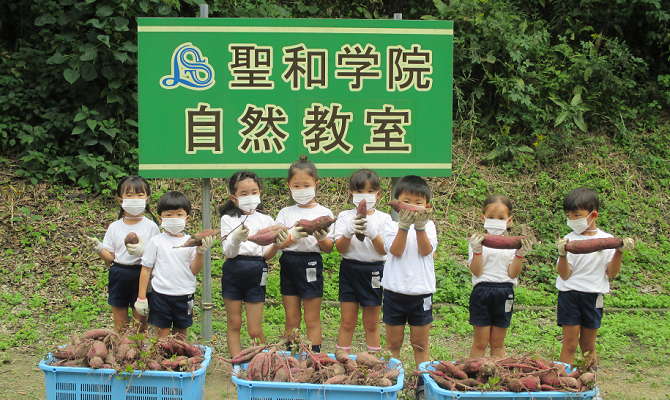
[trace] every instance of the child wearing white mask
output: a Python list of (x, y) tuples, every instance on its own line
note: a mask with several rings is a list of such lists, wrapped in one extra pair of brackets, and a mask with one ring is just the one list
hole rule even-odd
[(304, 156), (291, 165), (288, 172), (287, 184), (296, 203), (295, 205), (283, 208), (277, 215), (276, 223), (291, 227), (288, 237), (280, 247), (283, 251), (279, 260), (281, 269), (280, 276), (280, 290), (286, 317), (285, 331), (287, 335), (299, 328), (302, 317), (301, 304), (303, 308), (308, 341), (312, 342), (312, 351), (321, 352), (322, 332), (320, 314), (324, 283), (322, 253), (330, 253), (333, 249), (333, 227), (314, 232), (311, 237), (301, 228), (294, 225), (302, 219), (312, 220), (322, 216), (334, 217), (332, 211), (316, 202), (315, 193), (319, 182), (316, 166)]
[[(141, 315), (148, 315), (148, 323), (156, 327), (160, 338), (172, 334), (185, 339), (188, 328), (193, 324), (194, 295), (197, 283), (196, 277), (203, 268), (203, 254), (210, 249), (214, 241), (214, 236), (208, 236), (202, 239), (202, 244), (197, 247), (182, 247), (191, 236), (183, 233), (187, 222), (190, 218), (191, 204), (187, 196), (175, 190), (164, 194), (157, 203), (157, 210), (164, 232), (149, 239), (141, 261), (142, 268), (139, 280), (139, 290), (135, 308)], [(147, 300), (146, 289), (151, 276), (153, 291), (151, 297)]]
[[(112, 309), (114, 328), (118, 331), (124, 330), (130, 324), (129, 308), (131, 308), (133, 317), (139, 324), (135, 327), (144, 332), (147, 327), (147, 317), (139, 314), (134, 308), (134, 303), (138, 295), (139, 276), (141, 269), (140, 260), (145, 248), (145, 242), (160, 233), (157, 224), (157, 219), (151, 212), (148, 204), (151, 193), (150, 184), (138, 175), (126, 177), (119, 182), (116, 192), (118, 201), (120, 206), (119, 219), (111, 224), (107, 230), (102, 242), (94, 237), (87, 237), (85, 244), (88, 250), (96, 254), (110, 266), (108, 280), (108, 303)], [(131, 232), (135, 233), (140, 241), (136, 244), (125, 244), (126, 236)], [(144, 216), (145, 211), (152, 217), (153, 222)]]
[(566, 246), (569, 241), (608, 238), (614, 237), (596, 227), (596, 220), (598, 216), (599, 200), (597, 193), (590, 188), (580, 187), (569, 192), (563, 200), (563, 209), (567, 218), (567, 224), (573, 231), (556, 242), (559, 255), (557, 262), (558, 275), (556, 285), (559, 290), (557, 313), (557, 324), (562, 327), (563, 338), (560, 361), (572, 365), (578, 346), (587, 362), (596, 362), (596, 345), (597, 332), (601, 325), (604, 302), (604, 294), (609, 293), (609, 285), (608, 278), (613, 279), (620, 271), (623, 252), (633, 249), (636, 244), (633, 238), (624, 238), (622, 246), (616, 249), (608, 249), (586, 254), (574, 254), (566, 252)]
[[(278, 244), (263, 246), (246, 240), (260, 230), (274, 225), (274, 219), (262, 213), (261, 194), (261, 180), (253, 171), (238, 171), (232, 175), (228, 183), (229, 200), (218, 209), (221, 216), (221, 235), (226, 238), (222, 244), (224, 254), (227, 258), (222, 267), (221, 284), (227, 319), (227, 343), (231, 358), (234, 357), (242, 351), (241, 343), (242, 307), (243, 301), (246, 315), (248, 333), (251, 339), (255, 339), (264, 344), (267, 343), (262, 326), (263, 311), (268, 275), (268, 266), (266, 261), (272, 258), (278, 250)], [(277, 239), (281, 245), (288, 235), (286, 230)]]
[[(504, 348), (504, 342), (507, 331), (511, 323), (514, 299), (514, 289), (517, 284), (517, 278), (521, 272), (524, 257), (529, 253), (532, 247), (532, 239), (523, 239), (521, 248), (517, 250), (499, 249), (489, 248), (482, 245), (485, 235), (481, 233), (475, 233), (468, 239), (469, 245), (469, 252), (468, 266), (471, 271), (473, 288), (469, 302), (470, 323), (474, 329), (474, 338), (469, 357), (484, 357), (490, 345), (490, 357), (503, 357), (505, 353)], [(512, 217), (512, 203), (508, 197), (495, 194), (485, 199), (482, 209), (482, 221), (487, 232), (492, 235), (503, 235), (511, 225)]]
[[(376, 209), (376, 205), (381, 197), (381, 183), (379, 177), (373, 170), (362, 169), (353, 173), (349, 182), (349, 195), (357, 208), (361, 201), (365, 199), (367, 212), (364, 218), (358, 215), (356, 208), (343, 211), (338, 215), (334, 234), (336, 247), (343, 258), (340, 265), (339, 282), (339, 296), (341, 315), (341, 321), (336, 348), (350, 351), (354, 332), (358, 322), (359, 305), (363, 311), (362, 319), (366, 340), (366, 349), (370, 352), (381, 351), (379, 321), (383, 295), (381, 283), (386, 255), (381, 234), (382, 229), (387, 222), (392, 220), (390, 215)], [(357, 235), (363, 235), (363, 241), (357, 239)]]

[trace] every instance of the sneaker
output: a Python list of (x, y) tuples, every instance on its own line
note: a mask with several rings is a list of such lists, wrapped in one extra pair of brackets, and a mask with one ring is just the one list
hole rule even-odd
[(424, 384), (422, 383), (420, 383), (415, 390), (415, 396), (416, 400), (424, 400)]

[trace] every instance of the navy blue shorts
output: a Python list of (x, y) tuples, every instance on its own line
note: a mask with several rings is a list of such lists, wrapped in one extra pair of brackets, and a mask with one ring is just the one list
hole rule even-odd
[(280, 291), (282, 295), (297, 296), (301, 298), (312, 298), (323, 297), (323, 288), (324, 284), (323, 271), (323, 263), (321, 254), (314, 252), (301, 252), (283, 251), (279, 260), (280, 266)]
[(266, 293), (266, 284), (268, 272), (268, 267), (264, 258), (260, 256), (253, 256), (239, 255), (235, 257), (227, 259), (223, 264), (221, 281), (222, 289), (222, 295), (223, 299), (239, 300), (247, 302), (264, 302)]
[(580, 325), (589, 329), (599, 329), (601, 326), (601, 322), (603, 314), (603, 305), (598, 303), (603, 301), (602, 297), (599, 302), (597, 297), (605, 295), (597, 293), (588, 293), (572, 290), (574, 291), (559, 291), (558, 297), (557, 318), (557, 322), (558, 326), (567, 325)]
[(481, 282), (474, 287), (471, 293), (469, 301), (469, 323), (474, 326), (493, 326), (501, 328), (509, 328), (511, 321), (513, 311), (514, 297), (514, 288), (512, 283)]
[(429, 324), (433, 321), (432, 304), (432, 294), (420, 295), (407, 295), (394, 292), (388, 290), (384, 290), (383, 295), (383, 323), (390, 325), (404, 325), (407, 323), (411, 326), (424, 326)]
[(114, 262), (110, 267), (108, 275), (108, 305), (115, 307), (133, 307), (138, 295), (139, 281), (142, 265), (125, 265)]
[(383, 275), (384, 262), (368, 262), (348, 259), (344, 258), (340, 264), (339, 281), (339, 302), (354, 302), (359, 303), (361, 307), (374, 306), (382, 306), (383, 289), (379, 283)]
[(148, 323), (159, 328), (165, 328), (186, 329), (193, 325), (193, 318), (194, 298), (194, 294), (177, 296), (167, 295), (153, 291), (152, 295), (149, 299), (149, 310)]

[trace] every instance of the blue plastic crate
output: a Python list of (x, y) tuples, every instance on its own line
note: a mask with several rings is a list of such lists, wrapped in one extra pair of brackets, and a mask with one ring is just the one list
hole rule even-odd
[(132, 374), (125, 373), (119, 374), (113, 369), (98, 369), (56, 366), (49, 365), (52, 359), (51, 353), (46, 360), (40, 361), (39, 366), (45, 373), (47, 400), (202, 400), (204, 396), (205, 373), (211, 360), (211, 348), (206, 346), (200, 346), (205, 352), (205, 359), (202, 364), (201, 368), (192, 373), (186, 372), (152, 371), (136, 371)]
[[(327, 385), (321, 384), (295, 383), (252, 381), (240, 379), (233, 375), (232, 380), (237, 386), (238, 400), (348, 400), (379, 400), (396, 399), (399, 390), (403, 389), (404, 381), (404, 372), (400, 360), (393, 358), (389, 361), (391, 366), (399, 369), (399, 375), (395, 385), (388, 387), (377, 387), (371, 386), (331, 384)], [(237, 374), (246, 368), (248, 364), (234, 367)], [(352, 354), (351, 358), (356, 359)], [(329, 355), (334, 358), (334, 354)]]
[[(544, 391), (538, 392), (512, 392), (490, 391), (483, 392), (475, 391), (462, 392), (446, 390), (440, 387), (436, 383), (427, 372), (422, 373), (425, 384), (425, 388), (424, 395), (426, 400), (448, 400), (464, 398), (478, 398), (490, 400), (505, 400), (522, 399), (526, 400), (535, 399), (584, 399), (588, 400), (596, 398), (600, 390), (596, 387), (592, 390), (578, 393), (572, 392)], [(433, 364), (439, 362), (424, 362), (419, 365), (420, 371), (435, 371)], [(565, 363), (566, 372), (571, 372), (570, 366)]]

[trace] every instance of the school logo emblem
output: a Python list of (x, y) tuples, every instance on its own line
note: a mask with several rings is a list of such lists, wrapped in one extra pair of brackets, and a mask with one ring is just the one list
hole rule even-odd
[(207, 58), (203, 56), (199, 48), (193, 46), (191, 42), (187, 42), (182, 44), (176, 48), (173, 54), (171, 63), (172, 67), (171, 75), (163, 76), (160, 81), (160, 85), (165, 89), (173, 89), (180, 86), (193, 90), (206, 90), (212, 87), (215, 83), (215, 73)]

